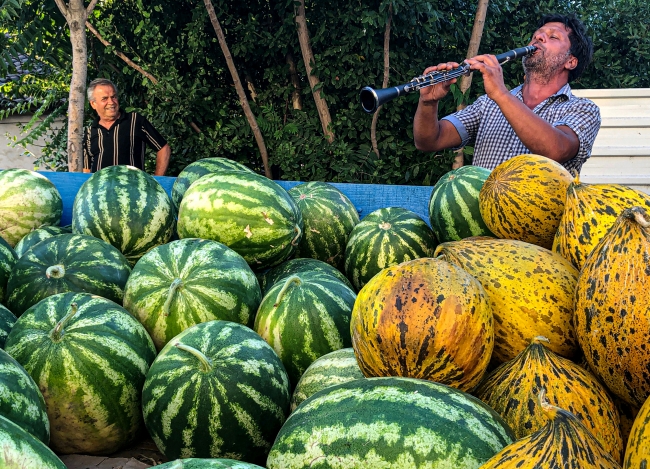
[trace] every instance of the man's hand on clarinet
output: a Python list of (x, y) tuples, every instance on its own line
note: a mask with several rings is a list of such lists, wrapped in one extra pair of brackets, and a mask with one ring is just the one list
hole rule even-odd
[(502, 68), (495, 55), (488, 54), (484, 55), (481, 55), (465, 60), (465, 63), (469, 64), (471, 70), (479, 70), (483, 77), (485, 91), (489, 98), (490, 98), (496, 102), (502, 94), (508, 94), (508, 91), (504, 83)]
[[(420, 89), (420, 101), (425, 104), (437, 102), (449, 93), (451, 85), (457, 81), (455, 77), (454, 79), (436, 84), (432, 86), (425, 87)], [(446, 63), (441, 63), (436, 66), (429, 67), (424, 70), (424, 74), (426, 74), (437, 71), (446, 71), (455, 69), (459, 67), (459, 64), (455, 62), (448, 62)]]

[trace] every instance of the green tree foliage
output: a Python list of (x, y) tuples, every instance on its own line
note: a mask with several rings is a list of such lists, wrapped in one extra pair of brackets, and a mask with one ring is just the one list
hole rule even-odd
[[(370, 131), (372, 116), (361, 111), (357, 94), (363, 86), (381, 87), (383, 75), (383, 36), (390, 2), (393, 6), (389, 86), (404, 83), (421, 74), (426, 66), (452, 60), (460, 62), (465, 57), (476, 7), (476, 2), (407, 0), (306, 1), (306, 12), (315, 59), (315, 73), (320, 79), (333, 121), (334, 142), (330, 144), (324, 138), (302, 62), (294, 18), (294, 0), (250, 0), (246, 2), (212, 0), (240, 75), (248, 86), (250, 103), (256, 116), (278, 177), (282, 179), (405, 184), (432, 184), (449, 169), (454, 155), (450, 152), (436, 155), (417, 151), (413, 145), (412, 121), (417, 101), (417, 92), (387, 103), (380, 113), (377, 134), (380, 158), (371, 150)], [(222, 54), (201, 0), (109, 0), (101, 2), (91, 21), (105, 39), (160, 81), (156, 86), (89, 34), (89, 79), (104, 75), (118, 83), (122, 108), (144, 113), (169, 141), (173, 152), (169, 174), (176, 174), (194, 160), (211, 156), (227, 156), (261, 172), (261, 161), (251, 131), (245, 119)], [(593, 65), (574, 87), (591, 88), (626, 87), (650, 87), (648, 67), (650, 6), (638, 0), (596, 0), (592, 2), (496, 0), (490, 3), (480, 52), (498, 53), (526, 44), (544, 12), (575, 10), (588, 25), (597, 51)], [(456, 90), (442, 102), (441, 114), (451, 113), (462, 99), (470, 102), (483, 92), (481, 78), (475, 74), (473, 84), (465, 98)], [(286, 56), (292, 54), (299, 74), (303, 110), (293, 110), (291, 102), (292, 87)], [(515, 86), (524, 76), (520, 62), (503, 66), (507, 85)], [(49, 29), (64, 22), (50, 10)], [(45, 0), (29, 0), (44, 9)], [(18, 37), (27, 29), (14, 29)], [(59, 44), (63, 51), (66, 37)], [(201, 130), (197, 134), (191, 122)], [(153, 169), (154, 154), (149, 160)]]

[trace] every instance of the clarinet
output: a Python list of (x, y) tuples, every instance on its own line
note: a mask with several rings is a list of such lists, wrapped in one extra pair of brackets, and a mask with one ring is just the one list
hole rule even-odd
[[(363, 110), (368, 113), (374, 113), (380, 106), (393, 99), (404, 94), (456, 78), (469, 73), (471, 67), (465, 63), (455, 69), (444, 71), (434, 71), (424, 75), (418, 76), (408, 83), (393, 87), (376, 90), (370, 87), (364, 87), (360, 92), (360, 99)], [(496, 55), (496, 60), (501, 64), (532, 54), (537, 48), (533, 45), (512, 50)]]

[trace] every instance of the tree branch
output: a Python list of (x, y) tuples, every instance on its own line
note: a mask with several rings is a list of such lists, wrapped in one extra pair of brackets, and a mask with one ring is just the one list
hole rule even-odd
[[(489, 0), (479, 0), (476, 13), (471, 37), (466, 58), (470, 58), (476, 56), (479, 48), (484, 27), (487, 9)], [(471, 85), (472, 79), (472, 74), (467, 75), (462, 75), (459, 85), (460, 90), (463, 94), (468, 90)], [(464, 163), (463, 149), (461, 148), (456, 153), (455, 159), (452, 165), (452, 169), (460, 168)], [(462, 102), (457, 108), (457, 110), (461, 110), (467, 106)]]
[[(392, 3), (389, 5), (388, 16), (385, 29), (383, 49), (384, 57), (384, 74), (382, 88), (386, 88), (388, 86), (390, 65), (389, 62), (390, 40), (390, 36), (392, 17)], [(380, 155), (378, 148), (376, 133), (379, 112), (381, 108), (381, 105), (376, 111), (373, 116), (371, 127), (371, 142), (373, 150), (379, 159)]]
[[(147, 72), (121, 52), (114, 49), (114, 53), (132, 68), (140, 73), (151, 81), (156, 86), (159, 82), (154, 76)], [(113, 47), (88, 21), (86, 21), (85, 25), (102, 44), (106, 47)], [(189, 125), (196, 133), (201, 133), (200, 128), (192, 121)], [(115, 71), (119, 72), (110, 63), (109, 66), (113, 67)]]
[[(131, 67), (149, 79), (154, 85), (158, 84), (158, 80), (153, 76), (147, 72), (121, 52), (114, 49), (114, 53)], [(112, 47), (110, 43), (102, 37), (100, 33), (90, 24), (90, 22), (86, 21), (85, 25), (102, 44), (107, 47)]]
[(91, 1), (87, 8), (86, 9), (86, 15), (87, 17), (90, 16), (90, 15), (98, 2), (98, 0), (91, 0)]
[(272, 176), (268, 162), (268, 155), (264, 140), (254, 115), (250, 107), (243, 87), (236, 69), (226, 41), (225, 36), (218, 20), (213, 6), (211, 0), (204, 0), (208, 15), (213, 26), (233, 80), (242, 108), (251, 128), (259, 148), (266, 176), (271, 180)]
[(295, 19), (297, 26), (299, 41), (307, 75), (312, 93), (319, 116), (325, 137), (330, 144), (334, 139), (334, 135), (331, 129), (332, 122), (328, 107), (326, 102), (321, 95), (321, 91), (316, 89), (321, 82), (317, 76), (313, 74), (312, 63), (315, 63), (313, 52), (311, 48), (309, 34), (307, 26), (305, 10), (304, 0), (300, 0), (296, 2), (295, 13)]
[(55, 2), (61, 12), (66, 20), (67, 20), (69, 15), (69, 11), (68, 7), (63, 0), (55, 0)]

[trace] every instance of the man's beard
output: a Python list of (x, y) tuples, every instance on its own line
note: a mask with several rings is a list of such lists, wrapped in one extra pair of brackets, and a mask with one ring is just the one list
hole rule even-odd
[(533, 80), (541, 84), (548, 84), (555, 75), (563, 69), (566, 62), (571, 55), (569, 50), (564, 54), (559, 54), (547, 56), (545, 50), (540, 50), (531, 56), (524, 57), (522, 61), (523, 66), (526, 77), (526, 81)]

